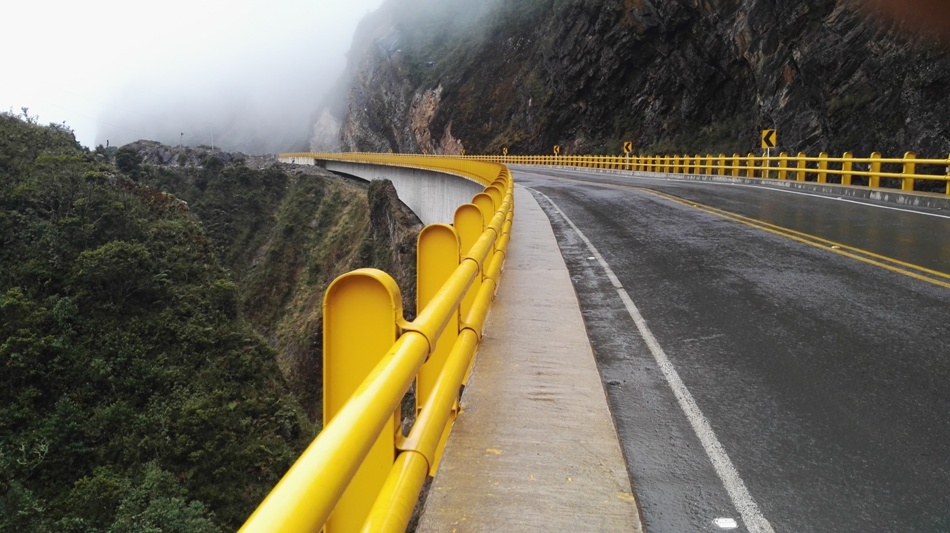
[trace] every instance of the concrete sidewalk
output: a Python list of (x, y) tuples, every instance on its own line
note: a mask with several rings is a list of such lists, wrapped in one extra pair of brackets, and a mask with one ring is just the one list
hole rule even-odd
[(642, 526), (619, 442), (570, 278), (548, 220), (531, 194), (522, 187), (516, 188), (515, 217), (508, 257), (494, 309), (462, 400), (462, 413), (455, 424), (437, 475), (433, 481), (417, 532), (429, 533), (569, 531), (642, 532)]

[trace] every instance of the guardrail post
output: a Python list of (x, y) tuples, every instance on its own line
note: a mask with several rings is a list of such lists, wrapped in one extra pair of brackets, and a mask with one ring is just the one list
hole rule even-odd
[(873, 152), (870, 156), (871, 161), (869, 171), (869, 188), (880, 188), (881, 156), (880, 152)]
[[(493, 199), (490, 195), (483, 192), (475, 195), (472, 203), (479, 207), (481, 211), (485, 227), (489, 224), (495, 213), (497, 207)], [(482, 272), (490, 264), (494, 254), (494, 247), (488, 253), (482, 266)], [(484, 232), (484, 225), (482, 230)]]
[(786, 180), (788, 176), (788, 153), (784, 151), (779, 154), (779, 167), (778, 176), (780, 180)]
[(946, 194), (950, 196), (950, 157), (948, 157), (947, 162), (946, 170), (947, 174), (946, 189)]
[(718, 159), (718, 170), (717, 174), (721, 176), (725, 175), (726, 157), (724, 153), (720, 153)]
[(902, 178), (902, 190), (912, 192), (914, 189), (914, 180), (913, 176), (915, 175), (916, 167), (915, 158), (916, 160), (916, 153), (909, 151), (905, 153), (902, 174), (907, 177)]
[(740, 176), (740, 165), (741, 157), (739, 153), (734, 153), (732, 160), (732, 177), (736, 177)]
[[(396, 282), (386, 273), (373, 269), (361, 269), (338, 277), (328, 288), (324, 299), (323, 406), (324, 427), (328, 424), (394, 344), (399, 335), (399, 323), (402, 319), (401, 296)], [(326, 533), (359, 531), (386, 479), (396, 457), (395, 438), (399, 426), (397, 413), (383, 427), (377, 440), (335, 507), (326, 525)]]
[[(481, 209), (473, 204), (464, 204), (456, 210), (454, 218), (454, 226), (459, 238), (460, 246), (460, 253), (462, 257), (466, 255), (479, 238), (484, 230), (486, 224)], [(459, 311), (460, 319), (469, 315), (476, 296), (481, 286), (484, 265), (480, 265), (479, 272), (462, 301)]]
[(806, 181), (807, 171), (807, 167), (806, 154), (803, 152), (799, 152), (797, 156), (797, 164), (796, 181)]
[[(417, 313), (421, 312), (460, 265), (460, 245), (459, 238), (454, 228), (443, 224), (433, 224), (423, 228), (418, 237), (417, 256)], [(432, 393), (459, 334), (459, 314), (453, 313), (437, 341), (429, 358), (420, 370), (416, 382), (416, 414), (420, 412)], [(443, 446), (438, 447), (436, 459), (430, 467), (430, 474), (434, 475)], [(450, 433), (451, 424), (447, 424), (442, 439), (443, 444)], [(455, 419), (458, 403), (450, 419)]]
[(852, 185), (853, 153), (847, 150), (842, 156), (843, 161), (841, 167), (842, 174), (841, 175), (841, 184), (848, 186)]
[(746, 155), (746, 177), (751, 178), (755, 178), (755, 171), (756, 167), (755, 162), (755, 155), (751, 152)]
[(819, 156), (818, 167), (818, 183), (827, 183), (828, 154), (829, 153), (824, 152), (820, 152)]

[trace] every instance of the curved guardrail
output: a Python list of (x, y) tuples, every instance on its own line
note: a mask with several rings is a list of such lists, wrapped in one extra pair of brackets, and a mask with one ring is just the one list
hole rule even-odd
[[(323, 528), (327, 533), (361, 531), (404, 531), (427, 476), (434, 474), (457, 408), (460, 389), (473, 360), (502, 273), (513, 217), (513, 182), (505, 165), (481, 161), (407, 156), (318, 154), (281, 154), (281, 159), (327, 159), (429, 169), (471, 178), (487, 186), (484, 191), (456, 210), (454, 225), (432, 224), (420, 231), (417, 258), (417, 316), (411, 323), (403, 319), (400, 290), (390, 275), (376, 269), (362, 269), (340, 276), (328, 288), (324, 301), (324, 428), (243, 526), (241, 532), (317, 531)], [(399, 411), (402, 399), (415, 381), (417, 417), (407, 435), (402, 435)]]
[[(784, 152), (774, 156), (748, 154), (744, 156), (737, 153), (730, 155), (656, 155), (602, 156), (580, 155), (540, 156), (470, 156), (475, 160), (514, 164), (554, 165), (678, 174), (701, 174), (725, 176), (804, 181), (813, 179), (819, 183), (832, 183), (830, 177), (842, 185), (853, 185), (854, 177), (866, 177), (870, 188), (887, 188), (881, 179), (899, 179), (901, 191), (914, 191), (916, 181), (932, 181), (944, 183), (945, 193), (950, 196), (950, 158), (936, 159), (921, 159), (913, 152), (906, 152), (901, 158), (884, 158), (878, 151), (865, 158), (855, 157), (852, 152), (846, 152), (840, 157), (831, 157), (826, 152), (813, 157), (801, 152), (793, 156)], [(919, 167), (925, 167), (930, 172), (921, 172)]]

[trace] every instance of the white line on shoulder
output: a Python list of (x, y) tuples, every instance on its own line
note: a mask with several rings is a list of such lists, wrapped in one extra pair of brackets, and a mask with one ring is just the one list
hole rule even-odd
[(772, 526), (762, 514), (733, 464), (698, 405), (676, 371), (668, 357), (650, 330), (636, 305), (602, 256), (592, 243), (564, 212), (545, 193), (525, 187), (546, 199), (587, 246), (604, 270), (617, 292), (647, 345), (701, 443), (715, 470), (750, 533), (774, 533)]

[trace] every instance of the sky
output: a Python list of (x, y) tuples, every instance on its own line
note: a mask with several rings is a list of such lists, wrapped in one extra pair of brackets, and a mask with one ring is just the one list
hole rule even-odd
[(64, 123), (74, 130), (81, 144), (92, 147), (112, 136), (113, 146), (151, 135), (166, 137), (162, 141), (206, 142), (217, 126), (219, 138), (235, 127), (235, 117), (271, 119), (260, 131), (278, 130), (283, 123), (309, 121), (313, 109), (342, 71), (357, 22), (381, 4), (383, 0), (167, 0), (147, 3), (130, 0), (26, 0), (4, 2), (0, 10), (3, 29), (0, 33), (0, 109), (19, 115), (23, 106), (43, 124)]

